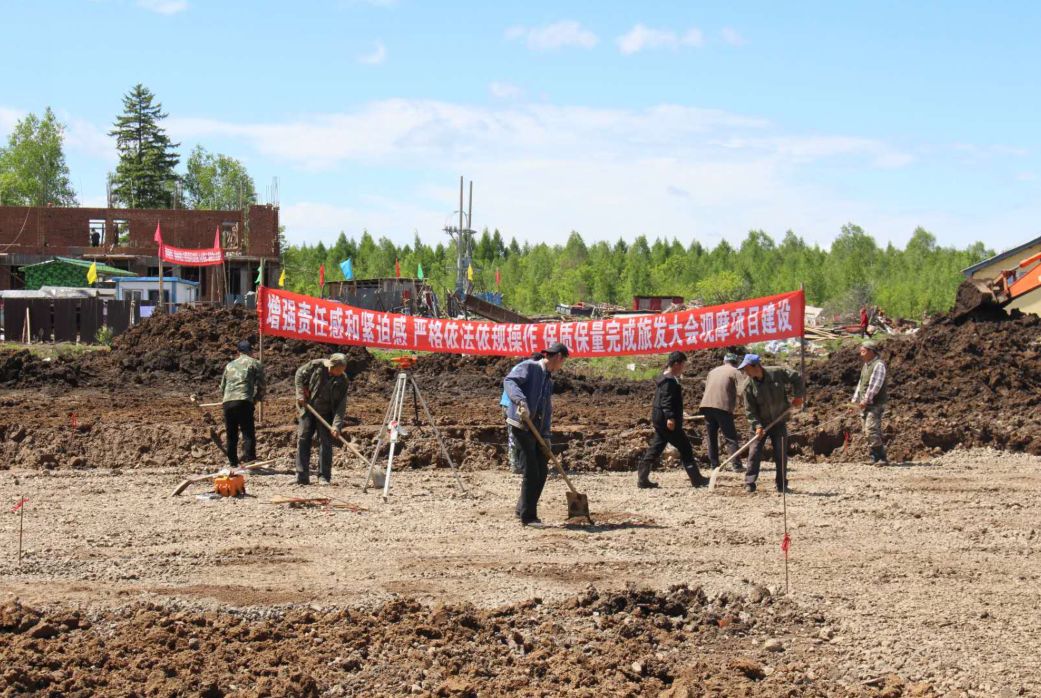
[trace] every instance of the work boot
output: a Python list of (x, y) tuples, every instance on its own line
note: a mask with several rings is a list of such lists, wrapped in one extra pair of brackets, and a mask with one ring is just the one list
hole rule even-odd
[(886, 466), (890, 464), (888, 460), (884, 446), (878, 446), (877, 451), (878, 457), (877, 464), (881, 466)]
[(879, 460), (878, 447), (871, 446), (870, 449), (870, 464), (877, 464)]
[(684, 465), (684, 468), (691, 482), (692, 487), (698, 488), (705, 487), (709, 484), (709, 480), (701, 474), (697, 464), (693, 463)]
[(327, 486), (331, 485), (331, 480), (328, 478), (324, 477), (320, 477), (319, 480), (318, 484), (321, 486)]
[(638, 480), (637, 487), (641, 489), (650, 489), (659, 488), (659, 483), (648, 480)]
[(783, 486), (779, 483), (775, 483), (776, 489), (778, 493), (785, 492), (791, 493), (788, 486), (788, 482), (786, 479)]
[(747, 493), (751, 494), (756, 492), (756, 484), (753, 482), (744, 484), (744, 488)]
[(536, 518), (529, 520), (522, 520), (521, 522), (524, 527), (538, 528), (542, 528), (543, 524), (540, 519)]

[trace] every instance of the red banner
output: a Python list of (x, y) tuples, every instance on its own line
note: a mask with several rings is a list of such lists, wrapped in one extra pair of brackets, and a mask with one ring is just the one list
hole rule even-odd
[(205, 266), (218, 265), (224, 263), (224, 256), (220, 241), (219, 227), (215, 233), (214, 246), (208, 249), (191, 249), (174, 247), (163, 243), (158, 225), (154, 240), (159, 244), (159, 256), (162, 261), (175, 265), (186, 266)]
[(690, 351), (795, 337), (803, 334), (805, 299), (802, 291), (678, 312), (589, 321), (522, 324), (424, 318), (355, 308), (338, 302), (261, 286), (258, 292), (258, 315), (262, 334), (326, 343), (406, 350), (483, 355), (524, 356), (559, 341), (569, 347), (571, 357), (596, 357)]

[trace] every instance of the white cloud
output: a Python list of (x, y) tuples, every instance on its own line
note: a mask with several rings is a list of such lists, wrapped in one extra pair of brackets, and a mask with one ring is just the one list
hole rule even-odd
[(665, 49), (676, 50), (683, 46), (700, 47), (704, 45), (704, 39), (702, 32), (696, 27), (692, 27), (682, 34), (669, 30), (650, 28), (638, 22), (629, 32), (617, 38), (619, 49), (623, 54), (631, 55), (647, 49)]
[(540, 27), (533, 27), (515, 26), (508, 29), (505, 34), (507, 39), (524, 41), (529, 49), (539, 51), (544, 51), (568, 47), (575, 47), (587, 49), (593, 48), (599, 41), (598, 37), (591, 31), (582, 26), (579, 22), (571, 20), (564, 20)]
[[(370, 167), (443, 179), (450, 182), (463, 171), (478, 184), (475, 224), (497, 227), (521, 239), (550, 241), (575, 228), (591, 239), (615, 239), (643, 232), (710, 239), (741, 237), (750, 228), (764, 228), (780, 236), (789, 226), (813, 240), (829, 241), (845, 221), (883, 222), (876, 208), (811, 183), (819, 165), (853, 171), (899, 167), (912, 163), (912, 156), (885, 142), (847, 135), (788, 133), (760, 117), (675, 105), (661, 105), (640, 110), (521, 104), (486, 107), (429, 100), (387, 100), (369, 103), (349, 112), (313, 115), (285, 123), (235, 123), (204, 119), (168, 119), (169, 132), (177, 140), (231, 139), (257, 151), (307, 177), (306, 172), (335, 172)], [(333, 205), (316, 199), (285, 203), (283, 216), (293, 240), (314, 240), (345, 230), (371, 229), (406, 243), (417, 228), (426, 240), (436, 240), (456, 193), (435, 182), (395, 191), (390, 199)], [(885, 224), (908, 223), (907, 233), (922, 220), (902, 214), (884, 219)]]
[(180, 13), (188, 8), (188, 2), (185, 0), (137, 0), (138, 7), (160, 14), (169, 15)]
[(508, 100), (518, 99), (524, 95), (523, 89), (516, 85), (506, 82), (494, 81), (489, 84), (489, 91), (492, 96), (499, 99)]
[(730, 27), (724, 27), (720, 33), (722, 40), (727, 44), (733, 46), (742, 46), (747, 43), (746, 39), (734, 29)]
[(380, 41), (376, 41), (373, 49), (369, 52), (358, 57), (358, 61), (363, 64), (370, 65), (379, 65), (385, 62), (387, 55), (386, 46)]

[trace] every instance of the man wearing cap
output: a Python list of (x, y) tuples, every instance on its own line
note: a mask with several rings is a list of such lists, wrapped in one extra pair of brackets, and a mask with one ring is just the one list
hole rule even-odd
[(541, 360), (528, 359), (515, 366), (504, 379), (503, 386), (510, 404), (506, 407), (506, 421), (512, 433), (517, 452), (518, 460), (523, 473), (521, 491), (516, 508), (516, 515), (524, 526), (541, 526), (537, 507), (548, 473), (547, 467), (548, 457), (528, 428), (528, 421), (540, 433), (547, 444), (551, 444), (553, 374), (561, 369), (570, 351), (562, 343), (555, 343), (543, 351)]
[(304, 364), (296, 371), (294, 383), (299, 414), (296, 468), (297, 484), (309, 484), (311, 446), (313, 436), (317, 431), (320, 443), (319, 462), (319, 476), (321, 484), (326, 485), (331, 481), (332, 452), (334, 435), (325, 428), (305, 406), (310, 405), (338, 433), (342, 431), (347, 401), (346, 355), (336, 352), (327, 359), (315, 359)]
[(881, 359), (879, 346), (875, 341), (864, 341), (859, 349), (859, 355), (863, 364), (859, 381), (852, 399), (854, 407), (860, 410), (863, 422), (864, 434), (870, 449), (871, 463), (879, 465), (888, 465), (882, 434), (882, 419), (887, 399), (887, 373), (885, 364)]
[(253, 358), (251, 344), (247, 339), (237, 342), (238, 356), (226, 365), (220, 384), (220, 390), (222, 394), (222, 404), (227, 436), (226, 452), (230, 467), (234, 468), (239, 465), (238, 448), (239, 431), (242, 435), (244, 462), (251, 462), (255, 460), (255, 402), (263, 400), (265, 389), (265, 380), (262, 365), (257, 359)]
[[(776, 468), (776, 491), (781, 492), (787, 490), (786, 454), (787, 445), (786, 412), (792, 407), (802, 407), (805, 386), (798, 372), (784, 367), (763, 367), (759, 355), (747, 353), (738, 367), (748, 378), (744, 391), (747, 418), (757, 437), (749, 451), (749, 464), (745, 476), (745, 490), (750, 493), (755, 492), (765, 440), (768, 436), (772, 446)], [(789, 391), (793, 395), (789, 403)]]
[[(743, 374), (736, 368), (741, 358), (734, 353), (727, 353), (724, 358), (724, 363), (710, 370), (706, 377), (705, 388), (699, 410), (704, 417), (708, 433), (708, 454), (711, 467), (715, 470), (720, 464), (718, 438), (721, 430), (726, 443), (728, 455), (732, 456), (739, 450), (738, 437), (734, 421), (734, 412), (736, 408), (739, 386), (743, 379)], [(745, 472), (739, 457), (735, 458), (732, 465), (735, 472)]]
[(667, 444), (671, 444), (678, 450), (682, 465), (687, 473), (693, 487), (705, 487), (709, 481), (701, 474), (696, 463), (690, 442), (683, 428), (684, 413), (682, 391), (679, 381), (685, 368), (687, 357), (683, 352), (675, 351), (669, 355), (665, 371), (657, 377), (651, 417), (654, 434), (650, 445), (639, 462), (637, 473), (637, 487), (643, 489), (658, 488), (658, 483), (651, 481), (649, 477), (652, 466), (657, 463)]

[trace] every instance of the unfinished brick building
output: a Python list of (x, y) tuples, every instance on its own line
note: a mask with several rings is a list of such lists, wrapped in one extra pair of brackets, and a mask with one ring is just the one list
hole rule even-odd
[[(164, 265), (164, 276), (174, 276), (201, 283), (200, 298), (205, 300), (236, 299), (254, 289), (258, 267), (263, 259), (266, 285), (274, 285), (279, 275), (278, 207), (269, 205), (252, 205), (245, 211), (165, 210), (81, 208), (0, 207), (0, 290), (21, 288), (24, 282), (19, 267), (45, 261), (57, 256), (94, 260), (144, 276), (158, 276), (159, 262), (153, 234), (160, 222), (164, 242), (172, 246), (199, 249), (212, 247), (216, 229), (220, 229), (226, 260), (224, 267), (181, 267)], [(218, 282), (223, 272), (227, 282)]]

